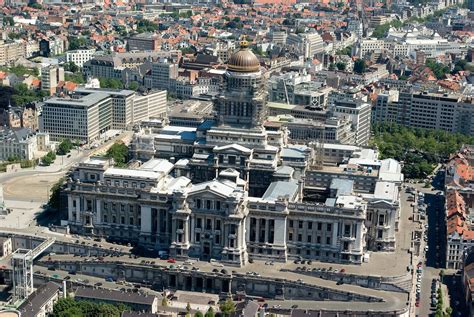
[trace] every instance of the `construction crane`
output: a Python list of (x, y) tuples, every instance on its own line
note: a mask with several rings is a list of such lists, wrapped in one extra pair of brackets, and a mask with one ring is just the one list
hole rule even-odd
[(28, 249), (18, 249), (12, 254), (11, 265), (12, 263), (13, 297), (13, 302), (16, 303), (23, 301), (33, 292), (33, 261), (43, 252), (51, 246), (55, 242), (55, 238), (48, 238), (42, 242), (32, 250)]

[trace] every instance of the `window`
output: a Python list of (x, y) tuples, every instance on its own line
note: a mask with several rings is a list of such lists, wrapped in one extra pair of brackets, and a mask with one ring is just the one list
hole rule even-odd
[(220, 220), (216, 220), (215, 226), (215, 230), (221, 230), (221, 221)]
[(212, 228), (212, 219), (206, 219), (206, 230), (211, 230)]
[(206, 200), (206, 209), (209, 210), (211, 209), (211, 201), (210, 200)]
[(327, 231), (329, 231), (329, 233), (332, 229), (332, 224), (328, 223), (330, 224), (327, 224)]
[(215, 235), (215, 244), (220, 244), (220, 235)]
[(107, 220), (107, 215), (104, 215), (103, 218), (103, 222), (105, 222), (106, 223), (108, 219)]
[(303, 221), (299, 221), (298, 227), (301, 229), (303, 228)]
[(298, 234), (298, 242), (301, 242), (302, 240), (302, 234)]
[(123, 216), (121, 216), (121, 224), (125, 224), (125, 217)]
[(224, 161), (224, 157), (221, 153), (218, 157), (218, 163), (221, 163), (221, 165)]
[(307, 224), (307, 226), (308, 230), (312, 230), (312, 221), (309, 221)]
[(200, 233), (196, 233), (195, 236), (195, 242), (200, 242)]
[(317, 230), (322, 230), (322, 224), (323, 223), (319, 222), (317, 224)]
[(76, 205), (76, 201), (74, 198), (73, 202), (73, 206), (75, 209)]
[(289, 235), (289, 240), (292, 241), (293, 239), (293, 233), (290, 232)]
[(236, 161), (236, 157), (234, 156), (228, 156), (228, 163), (232, 165), (235, 165)]
[(197, 228), (201, 229), (202, 227), (202, 220), (201, 218), (197, 218), (196, 221), (196, 228)]
[(135, 218), (131, 217), (129, 219), (129, 224), (132, 225), (134, 224), (134, 219)]
[(347, 224), (344, 226), (344, 236), (350, 236), (351, 226)]
[(378, 230), (377, 233), (377, 237), (378, 239), (382, 239), (383, 237), (383, 230)]
[(196, 206), (199, 210), (201, 207), (201, 201), (202, 200), (198, 199), (196, 201)]
[(291, 227), (292, 229), (293, 225), (293, 220), (290, 220), (289, 223), (289, 227)]
[(383, 226), (385, 222), (385, 215), (381, 214), (383, 215), (379, 215), (379, 220), (378, 222), (379, 226)]
[(216, 203), (215, 208), (216, 210), (220, 210), (221, 208), (221, 202), (219, 201), (214, 202)]
[(312, 237), (313, 236), (309, 235), (307, 237), (307, 242), (310, 243), (312, 242)]
[(327, 245), (331, 244), (331, 238), (330, 237), (326, 237), (326, 244), (329, 244)]
[(240, 157), (240, 165), (243, 166), (245, 165), (245, 162), (246, 158), (244, 157)]
[(317, 236), (317, 243), (320, 244), (321, 242), (321, 236)]

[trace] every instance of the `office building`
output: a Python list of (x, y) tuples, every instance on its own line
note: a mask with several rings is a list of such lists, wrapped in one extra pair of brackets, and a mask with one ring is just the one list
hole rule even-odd
[(95, 49), (80, 49), (76, 50), (66, 51), (66, 62), (70, 63), (71, 62), (81, 68), (83, 67), (84, 63), (92, 59), (94, 54), (95, 54)]
[(51, 139), (55, 141), (67, 138), (88, 143), (98, 138), (100, 134), (111, 129), (125, 129), (143, 120), (147, 120), (151, 117), (163, 117), (166, 112), (166, 91), (152, 91), (144, 94), (140, 94), (130, 90), (88, 89), (76, 89), (71, 97), (61, 98), (52, 98), (45, 101), (41, 118), (43, 130), (50, 133)]

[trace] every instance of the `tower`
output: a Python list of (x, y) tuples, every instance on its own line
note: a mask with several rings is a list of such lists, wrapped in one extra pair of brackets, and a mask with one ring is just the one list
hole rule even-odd
[(266, 98), (266, 91), (263, 84), (259, 61), (255, 54), (250, 50), (246, 41), (241, 41), (240, 46), (240, 50), (231, 56), (228, 62), (228, 67), (225, 76), (225, 86), (216, 100), (215, 107), (219, 125), (243, 128), (255, 128), (261, 125), (264, 114)]

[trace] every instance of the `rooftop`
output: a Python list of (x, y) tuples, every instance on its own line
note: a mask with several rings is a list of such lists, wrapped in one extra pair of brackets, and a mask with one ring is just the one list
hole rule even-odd
[(149, 295), (142, 295), (137, 293), (127, 292), (123, 292), (103, 289), (85, 288), (77, 288), (75, 292), (75, 297), (78, 298), (98, 300), (111, 301), (119, 303), (127, 303), (147, 305), (153, 305), (155, 301), (156, 297)]
[(54, 297), (58, 293), (62, 286), (51, 281), (41, 286), (28, 297), (26, 301), (21, 304), (18, 309), (21, 313), (21, 317), (36, 317), (40, 314), (42, 307)]

